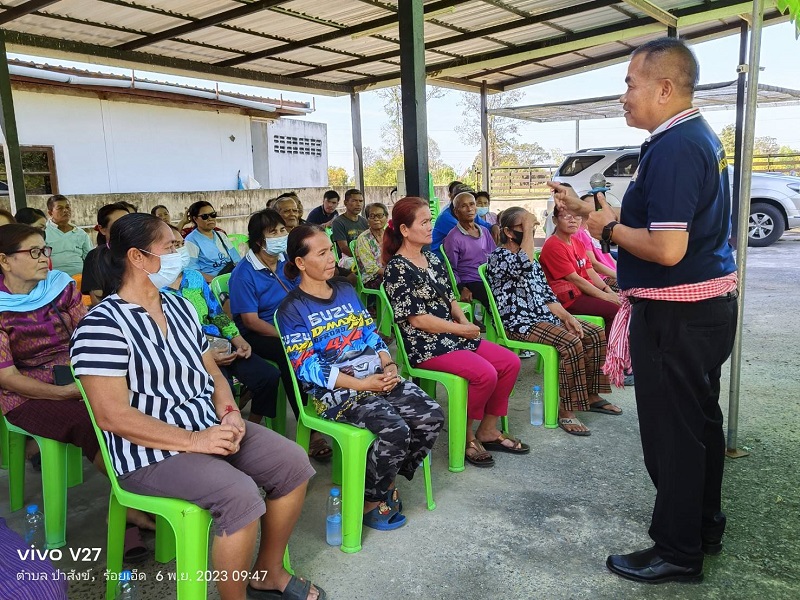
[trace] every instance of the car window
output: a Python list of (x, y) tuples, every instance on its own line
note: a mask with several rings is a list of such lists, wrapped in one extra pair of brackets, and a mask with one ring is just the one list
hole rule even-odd
[(605, 177), (631, 177), (636, 170), (639, 160), (639, 154), (628, 154), (620, 157), (603, 173)]
[(589, 156), (575, 156), (567, 157), (563, 164), (561, 166), (558, 171), (558, 176), (573, 176), (578, 174), (597, 162), (604, 158), (604, 155), (593, 155)]

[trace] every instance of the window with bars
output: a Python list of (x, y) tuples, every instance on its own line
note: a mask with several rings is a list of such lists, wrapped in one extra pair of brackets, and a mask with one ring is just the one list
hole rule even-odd
[[(20, 150), (26, 194), (35, 195), (41, 195), (58, 194), (58, 189), (54, 152), (53, 147), (43, 146), (21, 146)], [(5, 159), (2, 146), (0, 146), (0, 181), (7, 183), (8, 179), (6, 171)]]
[(276, 153), (295, 154), (322, 157), (322, 139), (300, 137), (281, 135), (276, 135), (273, 139), (273, 151)]

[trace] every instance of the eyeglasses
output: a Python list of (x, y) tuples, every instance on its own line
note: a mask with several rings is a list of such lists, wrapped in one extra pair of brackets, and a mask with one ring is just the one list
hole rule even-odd
[(559, 214), (558, 218), (567, 221), (573, 220), (576, 221), (582, 221), (582, 217), (569, 214)]
[(30, 254), (31, 258), (36, 259), (40, 258), (41, 254), (48, 258), (52, 255), (52, 247), (48, 246), (45, 246), (41, 248), (35, 247), (28, 249), (23, 249), (6, 253), (9, 254), (13, 254), (26, 252)]
[(379, 214), (372, 214), (368, 215), (367, 219), (382, 219), (387, 217), (389, 215), (383, 214), (385, 213), (381, 213)]
[(217, 212), (209, 212), (211, 213), (200, 214), (196, 215), (200, 218), (205, 221), (209, 220), (210, 219), (216, 219), (217, 217)]

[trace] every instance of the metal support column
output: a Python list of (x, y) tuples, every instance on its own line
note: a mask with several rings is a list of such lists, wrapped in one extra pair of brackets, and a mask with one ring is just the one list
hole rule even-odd
[(423, 0), (399, 0), (398, 5), (400, 47), (404, 163), (406, 193), (410, 196), (417, 196), (429, 200), (429, 177), (426, 96), (426, 80), (424, 46)]
[(13, 213), (27, 206), (22, 165), (12, 92), (7, 56), (4, 30), (0, 29), (0, 113), (0, 124), (4, 140), (3, 146), (11, 211)]
[(482, 190), (486, 191), (490, 191), (490, 174), (491, 162), (489, 154), (489, 132), (487, 91), (487, 82), (483, 81), (481, 87), (480, 97), (481, 123), (481, 157), (482, 179)]
[(365, 185), (364, 180), (363, 148), (361, 122), (360, 97), (358, 93), (351, 93), (351, 124), (352, 136), (355, 186), (363, 192)]
[(747, 93), (741, 163), (740, 202), (738, 217), (739, 222), (737, 258), (737, 272), (739, 280), (739, 300), (737, 318), (737, 333), (731, 357), (727, 444), (727, 455), (734, 457), (747, 455), (737, 450), (739, 400), (742, 360), (742, 329), (746, 286), (745, 278), (748, 241), (748, 224), (750, 208), (751, 177), (757, 102), (761, 37), (763, 24), (764, 0), (754, 0), (747, 72)]
[(738, 221), (742, 159), (742, 135), (743, 131), (746, 76), (747, 44), (748, 22), (742, 19), (740, 30), (740, 38), (739, 61), (737, 67), (738, 76), (737, 83), (736, 110), (734, 148), (733, 191), (732, 204), (732, 215), (737, 215), (737, 218), (732, 220), (732, 227), (730, 239), (734, 249), (738, 247), (738, 235), (739, 225)]
[(580, 150), (580, 120), (576, 118), (575, 123), (575, 150), (576, 152)]

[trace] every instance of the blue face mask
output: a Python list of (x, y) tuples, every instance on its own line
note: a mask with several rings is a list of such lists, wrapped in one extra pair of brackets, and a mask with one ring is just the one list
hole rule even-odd
[(288, 235), (272, 238), (265, 238), (265, 244), (264, 248), (267, 253), (273, 256), (277, 256), (286, 252), (287, 247)]
[(476, 212), (477, 216), (482, 218), (483, 217), (488, 214), (489, 211), (489, 207), (478, 207)]
[(158, 256), (160, 260), (160, 267), (158, 271), (154, 273), (147, 272), (149, 278), (156, 288), (160, 289), (173, 283), (181, 273), (183, 269), (182, 264), (182, 259), (181, 254), (177, 252), (163, 255), (159, 255), (140, 249), (141, 251), (154, 256)]
[(187, 247), (184, 246), (177, 249), (177, 253), (181, 256), (181, 262), (182, 270), (187, 269), (191, 260)]

